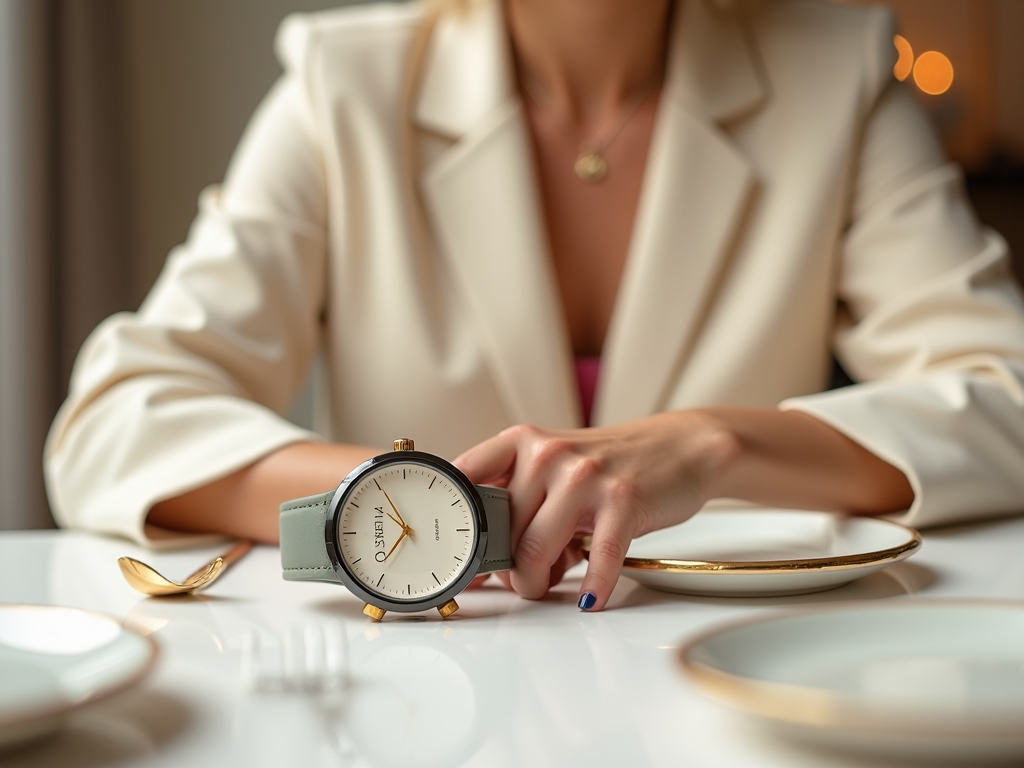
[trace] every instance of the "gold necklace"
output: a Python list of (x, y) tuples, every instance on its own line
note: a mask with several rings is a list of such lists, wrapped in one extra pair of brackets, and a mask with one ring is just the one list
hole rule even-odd
[[(660, 80), (660, 77), (654, 77), (645, 87), (638, 92), (632, 101), (628, 103), (614, 129), (603, 141), (599, 135), (591, 139), (579, 139), (578, 132), (571, 130), (566, 121), (557, 120), (559, 128), (568, 142), (576, 146), (578, 154), (574, 164), (574, 170), (577, 177), (585, 183), (596, 183), (605, 178), (608, 172), (608, 164), (604, 154), (639, 108), (652, 93)], [(524, 75), (521, 79), (523, 91), (538, 110), (543, 109), (537, 97), (537, 86), (535, 81)]]

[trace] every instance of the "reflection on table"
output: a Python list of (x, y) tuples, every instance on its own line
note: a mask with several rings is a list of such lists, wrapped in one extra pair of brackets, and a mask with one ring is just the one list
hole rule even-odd
[(675, 651), (681, 641), (718, 623), (767, 612), (848, 602), (935, 596), (1024, 599), (1024, 518), (927, 532), (920, 554), (837, 590), (790, 597), (718, 598), (663, 594), (621, 579), (606, 612), (585, 615), (574, 607), (582, 571), (578, 567), (543, 601), (525, 601), (495, 585), (460, 597), (461, 612), (446, 621), (433, 614), (389, 617), (374, 625), (361, 614), (361, 604), (338, 586), (283, 582), (276, 548), (258, 546), (206, 592), (192, 598), (143, 598), (122, 580), (116, 561), (122, 555), (138, 556), (166, 574), (187, 574), (219, 550), (153, 554), (121, 541), (70, 532), (0, 533), (0, 602), (66, 605), (102, 612), (155, 639), (163, 651), (157, 670), (144, 684), (117, 698), (78, 711), (57, 738), (3, 757), (6, 766), (128, 765), (133, 766), (237, 765), (255, 768), (286, 765), (426, 768), (436, 766), (694, 765), (737, 766), (865, 766), (879, 762), (807, 749), (761, 730), (747, 719), (704, 698), (677, 670)]

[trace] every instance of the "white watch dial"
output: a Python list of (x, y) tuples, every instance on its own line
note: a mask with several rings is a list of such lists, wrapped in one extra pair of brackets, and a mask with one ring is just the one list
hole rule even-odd
[(337, 544), (339, 556), (351, 574), (370, 591), (395, 601), (418, 601), (430, 598), (452, 585), (469, 565), (478, 533), (470, 499), (448, 475), (429, 465), (411, 461), (388, 462), (363, 476), (357, 485), (350, 488), (337, 518)]

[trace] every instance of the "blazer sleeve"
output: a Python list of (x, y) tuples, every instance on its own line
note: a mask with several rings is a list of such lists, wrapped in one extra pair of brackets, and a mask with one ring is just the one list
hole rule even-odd
[[(979, 226), (966, 200), (959, 169), (946, 163), (932, 131), (906, 88), (892, 78), (887, 67), (878, 67), (878, 96), (868, 114), (861, 140), (838, 281), (839, 313), (833, 340), (837, 357), (854, 379), (864, 383), (816, 395), (786, 400), (781, 407), (801, 410), (819, 418), (903, 471), (913, 487), (916, 500), (900, 521), (920, 527), (1024, 511), (1024, 301), (1010, 269), (1005, 240)], [(880, 52), (891, 47), (892, 28), (878, 24), (866, 48)]]
[(123, 535), (149, 545), (192, 541), (148, 526), (144, 520), (152, 505), (235, 471), (289, 443), (318, 439), (282, 417), (305, 378), (320, 341), (327, 251), (325, 182), (313, 108), (302, 73), (310, 42), (298, 20), (284, 25), (278, 41), (286, 71), (256, 112), (235, 155), (223, 186), (207, 189), (200, 197), (200, 209), (185, 243), (171, 252), (159, 279), (137, 313), (120, 313), (103, 322), (86, 341), (74, 368), (69, 395), (52, 426), (45, 449), (45, 473), (52, 509), (59, 524)]

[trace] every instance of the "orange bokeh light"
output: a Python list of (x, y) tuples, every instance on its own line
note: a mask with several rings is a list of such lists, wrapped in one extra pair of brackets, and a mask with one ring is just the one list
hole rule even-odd
[(914, 81), (923, 92), (933, 95), (941, 94), (948, 90), (952, 83), (954, 75), (953, 67), (949, 59), (944, 55), (936, 51), (927, 51), (919, 56), (913, 68)]
[(898, 59), (894, 67), (894, 75), (900, 81), (904, 81), (910, 74), (913, 68), (914, 59), (913, 50), (909, 42), (901, 35), (894, 36), (894, 44), (898, 53)]

